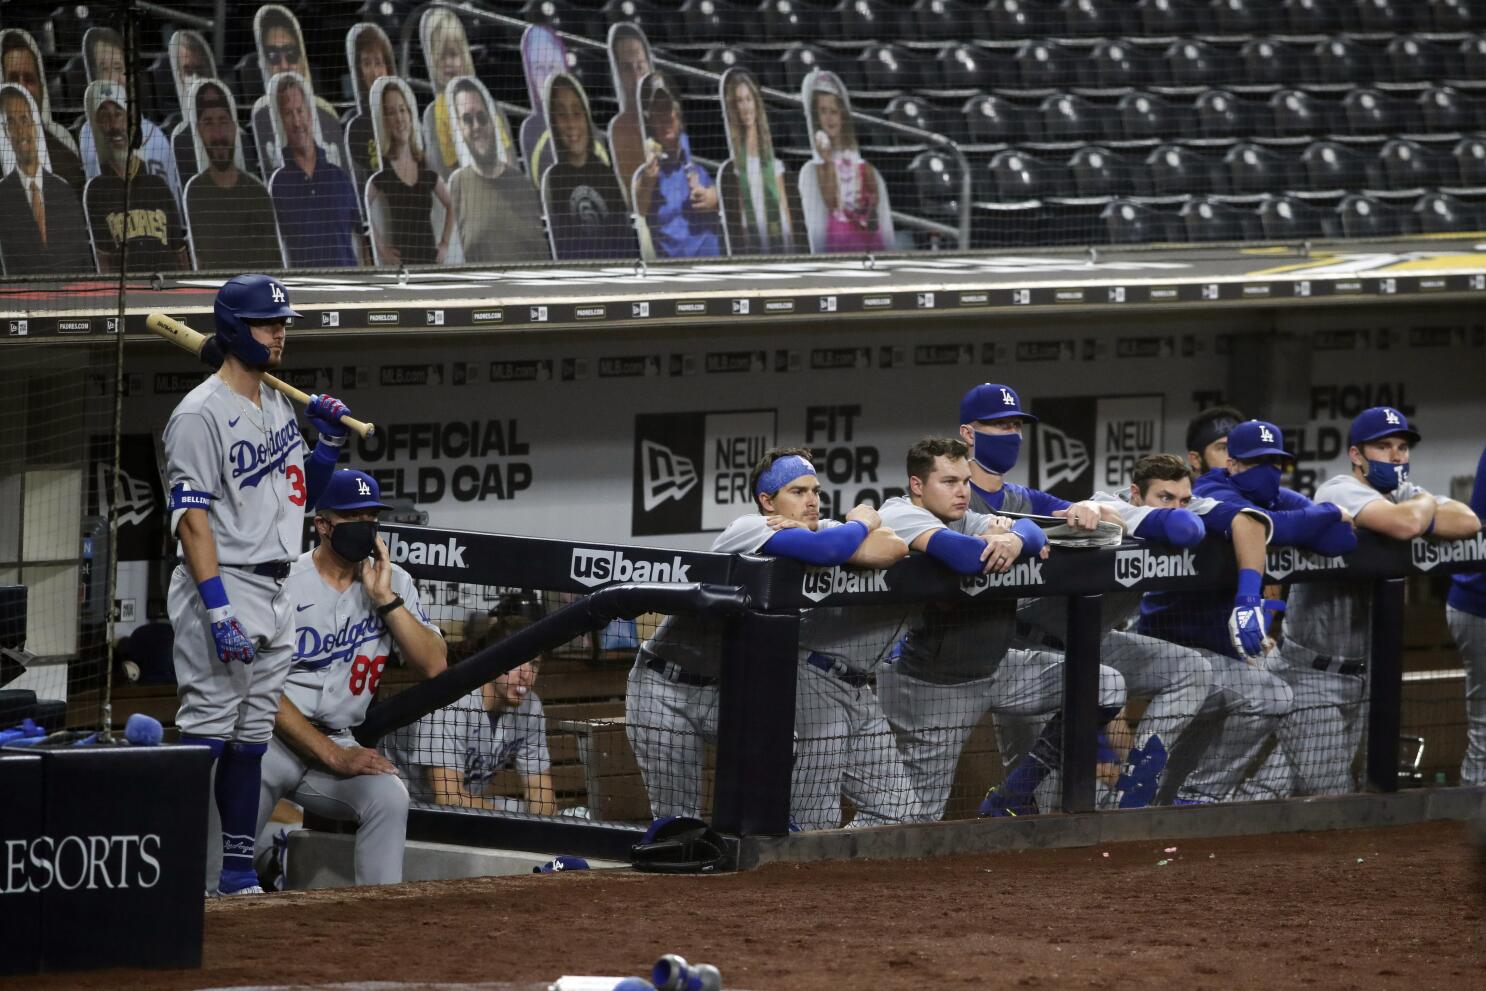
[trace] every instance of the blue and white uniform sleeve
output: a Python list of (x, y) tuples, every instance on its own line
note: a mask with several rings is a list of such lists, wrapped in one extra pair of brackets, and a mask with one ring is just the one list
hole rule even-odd
[(211, 502), (222, 495), (216, 490), (221, 477), (223, 456), (220, 438), (214, 425), (203, 412), (178, 412), (168, 423), (163, 436), (167, 467), (167, 499), (170, 516), (170, 533), (174, 535), (184, 511), (194, 508), (209, 510)]

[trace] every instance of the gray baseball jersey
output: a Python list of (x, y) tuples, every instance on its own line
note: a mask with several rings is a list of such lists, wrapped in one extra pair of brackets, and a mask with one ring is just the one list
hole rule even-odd
[(409, 791), (415, 801), (432, 802), (436, 799), (429, 786), (427, 768), (448, 767), (460, 771), (465, 789), (474, 796), (482, 793), (493, 775), (511, 762), (523, 777), (546, 772), (551, 764), (544, 711), (537, 693), (531, 692), (517, 709), (508, 709), (498, 704), (488, 712), (485, 707), (482, 688), (477, 688), (458, 701), (428, 715), (389, 738), (388, 755), (407, 775)]
[(219, 376), (213, 374), (189, 393), (171, 414), (164, 433), (168, 485), (173, 492), (207, 493), (211, 501), (207, 510), (219, 561), (226, 564), (257, 564), (296, 559), (302, 545), (305, 500), (304, 442), (288, 399), (260, 384), (260, 408), (233, 392)]
[[(642, 651), (680, 666), (700, 677), (718, 677), (722, 644), (722, 622), (692, 614), (666, 616), (652, 636), (642, 643)], [(747, 514), (733, 521), (714, 541), (711, 550), (717, 553), (757, 553), (775, 532), (768, 527), (763, 516), (758, 514)]]
[[(996, 669), (1010, 644), (1015, 631), (1015, 606), (1010, 600), (994, 600), (988, 603), (957, 607), (926, 606), (909, 626), (897, 664), (899, 671), (921, 681), (939, 684), (953, 684), (987, 677)], [(901, 496), (884, 502), (882, 511), (884, 522), (910, 543), (925, 531), (939, 526), (966, 535), (980, 532), (995, 512), (972, 490), (971, 507), (961, 519), (948, 524)], [(1028, 512), (1031, 508), (1013, 488), (1007, 491), (1006, 512)]]
[[(1332, 582), (1294, 583), (1289, 594), (1284, 629), (1286, 638), (1317, 655), (1349, 660), (1365, 659), (1369, 651), (1370, 594), (1365, 584)], [(1391, 493), (1382, 493), (1349, 473), (1332, 476), (1316, 490), (1314, 501), (1333, 503), (1353, 516), (1368, 505), (1383, 498), (1397, 505), (1427, 490), (1406, 481)]]
[[(295, 644), (293, 660), (283, 692), (307, 719), (329, 733), (361, 724), (395, 643), (385, 621), (378, 615), (360, 580), (354, 580), (346, 590), (338, 592), (323, 581), (313, 561), (313, 552), (306, 552), (293, 565), (284, 586), (295, 611)], [(428, 629), (439, 632), (423, 613), (414, 581), (399, 565), (392, 564), (392, 589), (404, 599), (405, 607)]]

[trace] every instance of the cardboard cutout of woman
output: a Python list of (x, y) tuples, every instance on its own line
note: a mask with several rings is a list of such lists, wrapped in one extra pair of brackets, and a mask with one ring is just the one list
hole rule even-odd
[(532, 112), (522, 123), (520, 130), (520, 146), (522, 155), (528, 165), (534, 186), (539, 187), (541, 177), (555, 160), (550, 132), (547, 128), (543, 98), (548, 80), (554, 75), (569, 70), (566, 47), (555, 31), (544, 25), (530, 25), (524, 30), (521, 45), (523, 66), (529, 100)]
[(613, 155), (615, 172), (625, 196), (630, 196), (630, 182), (635, 172), (646, 160), (643, 124), (636, 98), (639, 82), (653, 70), (653, 60), (650, 46), (644, 31), (634, 23), (622, 22), (611, 26), (608, 37), (608, 50), (612, 81), (620, 110), (608, 125), (609, 145)]
[(396, 75), (395, 58), (390, 40), (378, 24), (361, 23), (356, 25), (346, 35), (346, 54), (355, 104), (343, 120), (345, 136), (345, 162), (356, 189), (362, 190), (370, 176), (381, 168), (375, 133), (374, 114), (367, 112), (370, 89), (378, 79)]
[(802, 253), (808, 249), (797, 236), (795, 217), (800, 216), (794, 190), (787, 181), (785, 164), (775, 157), (766, 107), (757, 81), (747, 69), (733, 68), (724, 74), (718, 87), (725, 117), (730, 158), (719, 170), (718, 184), (722, 199), (730, 255)]
[(375, 114), (375, 129), (382, 168), (371, 176), (365, 187), (366, 212), (370, 222), (375, 263), (384, 267), (441, 264), (447, 261), (455, 231), (455, 219), (447, 185), (430, 166), (421, 133), (417, 125), (417, 106), (410, 86), (398, 77), (384, 77), (373, 83), (368, 104)]
[(460, 167), (449, 176), (449, 192), (465, 262), (480, 264), (551, 260), (550, 245), (544, 228), (539, 193), (518, 167), (506, 120), (483, 84), (473, 77), (461, 76), (450, 81), (445, 94), (456, 124), (456, 148)]
[(712, 177), (705, 167), (693, 160), (679, 100), (663, 74), (655, 72), (644, 77), (639, 85), (638, 102), (645, 125), (647, 158), (632, 176), (632, 201), (636, 216), (644, 221), (654, 255), (660, 258), (716, 257), (721, 254), (722, 231), (718, 192)]
[(193, 137), (194, 176), (186, 182), (183, 200), (185, 222), (194, 265), (203, 270), (272, 271), (285, 266), (274, 210), (266, 187), (246, 169), (234, 98), (223, 81), (197, 76), (186, 99), (187, 133)]
[[(122, 88), (126, 88), (126, 65), (122, 35), (112, 28), (94, 26), (85, 33), (83, 43), (84, 63), (89, 83), (100, 81), (115, 83)], [(140, 117), (141, 132), (138, 158), (149, 173), (163, 179), (178, 201), (181, 189), (180, 180), (169, 139), (155, 123)], [(80, 155), (88, 179), (99, 175), (100, 169), (92, 127), (83, 127), (80, 137)]]
[[(254, 31), (265, 96), (256, 101), (252, 111), (251, 122), (261, 172), (266, 180), (284, 163), (280, 155), (283, 144), (274, 137), (269, 93), (275, 78), (286, 73), (297, 73), (310, 95), (314, 97), (313, 79), (301, 28), (296, 16), (283, 5), (266, 4), (254, 14)], [(317, 139), (331, 162), (338, 166), (343, 165), (343, 129), (333, 107), (322, 99), (314, 98)]]
[(460, 76), (476, 76), (473, 60), (464, 26), (454, 11), (444, 7), (430, 7), (421, 15), (419, 28), (424, 57), (436, 97), (424, 113), (422, 122), (424, 146), (428, 149), (429, 164), (440, 177), (446, 179), (458, 165), (453, 126), (445, 94), (449, 81)]
[(181, 120), (170, 132), (170, 141), (178, 175), (184, 184), (197, 173), (197, 143), (192, 133), (189, 99), (193, 84), (199, 79), (216, 79), (214, 57), (199, 32), (181, 29), (173, 32), (168, 45), (168, 55), (178, 106), (181, 110)]
[(52, 119), (49, 94), (40, 50), (33, 37), (24, 29), (8, 28), (0, 31), (0, 65), (3, 69), (3, 82), (19, 85), (29, 93), (39, 110), (45, 137), (45, 143), (53, 173), (68, 183), (80, 199), (87, 178), (82, 163), (77, 145), (72, 136), (62, 124)]
[(92, 272), (95, 266), (86, 223), (80, 201), (68, 182), (52, 173), (41, 113), (27, 89), (19, 84), (0, 83), (0, 213), (0, 271), (9, 276), (36, 274), (76, 274)]
[(600, 140), (595, 137), (587, 97), (580, 83), (571, 74), (561, 73), (549, 78), (543, 102), (557, 160), (543, 175), (542, 196), (555, 260), (636, 258), (639, 253), (626, 204)]
[(812, 136), (814, 156), (800, 169), (799, 190), (812, 253), (880, 251), (891, 249), (895, 239), (886, 186), (876, 169), (861, 158), (846, 89), (836, 74), (816, 69), (802, 83), (807, 126)]

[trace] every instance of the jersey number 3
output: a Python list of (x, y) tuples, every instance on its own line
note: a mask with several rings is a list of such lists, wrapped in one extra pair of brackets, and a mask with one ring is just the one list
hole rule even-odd
[(375, 695), (388, 659), (388, 655), (379, 655), (374, 658), (369, 658), (364, 655), (356, 655), (351, 666), (348, 686), (352, 694), (358, 696), (366, 692)]
[(303, 470), (297, 465), (288, 465), (286, 469), (286, 475), (291, 487), (291, 492), (288, 498), (293, 505), (302, 507), (306, 504), (307, 494)]

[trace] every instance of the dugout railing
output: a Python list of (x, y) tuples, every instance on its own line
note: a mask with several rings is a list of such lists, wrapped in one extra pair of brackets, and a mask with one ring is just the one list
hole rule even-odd
[[(1067, 601), (1060, 809), (1069, 813), (1094, 810), (1097, 741), (1077, 728), (1097, 722), (1102, 601), (1108, 593), (1219, 590), (1233, 586), (1235, 566), (1231, 547), (1211, 540), (1190, 551), (1129, 539), (1117, 547), (1090, 549), (1055, 547), (1046, 561), (1023, 562), (1004, 575), (960, 578), (919, 554), (881, 571), (806, 567), (790, 560), (627, 545), (593, 544), (395, 524), (384, 527), (393, 556), (431, 594), (463, 588), (542, 590), (550, 600), (568, 603), (431, 680), (376, 705), (356, 735), (366, 745), (542, 652), (568, 645), (586, 631), (596, 635), (616, 620), (651, 613), (690, 612), (714, 616), (723, 623), (712, 821), (719, 830), (733, 836), (786, 834), (790, 827), (790, 786), (801, 612), (812, 608), (965, 603), (1052, 595)], [(1285, 584), (1324, 580), (1366, 583), (1372, 588), (1364, 782), (1369, 791), (1390, 792), (1399, 788), (1405, 579), (1486, 567), (1485, 531), (1469, 539), (1393, 541), (1361, 533), (1358, 550), (1342, 559), (1286, 547), (1269, 549), (1265, 580)], [(621, 856), (640, 825), (556, 817), (507, 816), (418, 808), (410, 821), (410, 836), (423, 839), (506, 842), (538, 849), (544, 842)]]

